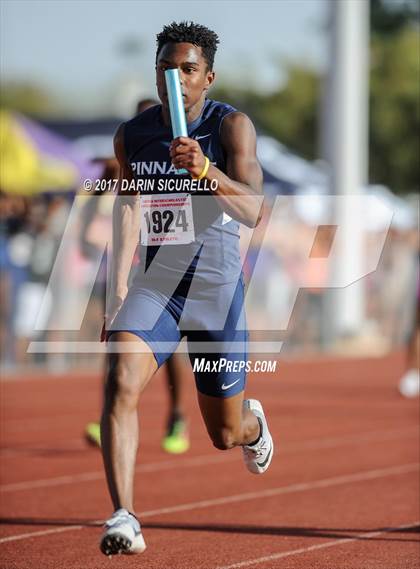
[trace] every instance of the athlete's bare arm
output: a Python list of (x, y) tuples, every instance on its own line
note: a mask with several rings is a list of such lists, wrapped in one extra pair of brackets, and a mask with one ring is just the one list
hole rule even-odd
[[(221, 142), (226, 155), (227, 175), (211, 164), (206, 177), (210, 181), (215, 179), (218, 183), (218, 188), (214, 193), (224, 211), (238, 221), (250, 227), (255, 227), (261, 219), (263, 198), (262, 193), (262, 171), (256, 156), (256, 136), (255, 129), (250, 119), (243, 113), (235, 112), (227, 116), (222, 123), (221, 132)], [(194, 178), (199, 176), (205, 166), (205, 158), (198, 142), (192, 139), (184, 137), (179, 137), (173, 141), (170, 152), (174, 165), (178, 168), (186, 168)]]
[(139, 195), (131, 192), (123, 191), (121, 185), (123, 180), (130, 182), (133, 178), (131, 170), (126, 160), (124, 145), (124, 123), (119, 128), (114, 138), (114, 148), (116, 157), (120, 166), (118, 195), (115, 200), (113, 211), (113, 250), (111, 268), (111, 292), (107, 310), (107, 324), (111, 323), (122, 303), (128, 291), (128, 277), (139, 238), (140, 222), (140, 214)]

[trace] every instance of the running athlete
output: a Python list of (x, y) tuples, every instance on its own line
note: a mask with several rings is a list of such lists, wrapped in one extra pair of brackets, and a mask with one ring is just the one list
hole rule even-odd
[[(155, 372), (174, 351), (183, 337), (187, 339), (191, 363), (204, 356), (208, 364), (195, 373), (199, 405), (209, 435), (216, 449), (225, 450), (241, 445), (246, 466), (252, 473), (261, 474), (267, 470), (273, 456), (273, 443), (260, 401), (244, 398), (245, 368), (235, 365), (247, 358), (247, 335), (243, 305), (244, 291), (239, 252), (239, 222), (253, 228), (260, 221), (262, 200), (262, 173), (256, 157), (256, 134), (250, 119), (230, 106), (207, 98), (207, 92), (215, 78), (213, 63), (219, 37), (214, 32), (198, 24), (183, 22), (169, 25), (157, 36), (156, 75), (157, 90), (161, 103), (120, 126), (115, 137), (115, 152), (120, 165), (120, 194), (114, 207), (112, 290), (106, 322), (110, 359), (101, 426), (103, 456), (108, 485), (115, 511), (106, 523), (100, 546), (103, 554), (140, 553), (146, 548), (139, 522), (134, 514), (133, 495), (134, 470), (138, 444), (138, 403), (142, 391)], [(179, 69), (189, 135), (172, 140), (170, 118), (164, 73), (169, 67)], [(141, 228), (140, 264), (131, 286), (127, 290), (127, 277)], [(140, 199), (121, 190), (133, 181), (140, 187)], [(191, 188), (191, 193), (178, 193), (173, 187)], [(217, 368), (222, 359), (231, 365)]]

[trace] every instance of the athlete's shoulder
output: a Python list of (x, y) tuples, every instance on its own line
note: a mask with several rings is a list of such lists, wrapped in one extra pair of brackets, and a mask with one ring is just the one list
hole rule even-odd
[(235, 109), (234, 111), (228, 114), (223, 122), (224, 125), (228, 125), (234, 127), (251, 127), (255, 129), (252, 121), (249, 116), (245, 113), (241, 111)]
[(248, 115), (227, 103), (208, 99), (208, 106), (206, 110), (208, 116), (218, 119), (220, 131), (233, 128), (235, 130), (249, 127), (252, 130), (256, 130), (251, 119), (250, 119)]
[(126, 155), (129, 158), (133, 152), (142, 144), (153, 136), (157, 129), (160, 128), (161, 104), (150, 107), (124, 123), (122, 138), (123, 138)]
[(124, 140), (125, 126), (126, 122), (122, 122), (118, 127), (114, 135), (113, 141), (114, 147), (114, 151), (115, 155), (120, 162), (124, 159), (125, 155)]
[(226, 152), (233, 151), (243, 152), (244, 148), (254, 148), (253, 152), (255, 153), (256, 140), (256, 130), (254, 125), (250, 118), (244, 113), (239, 111), (235, 111), (226, 116), (220, 126), (220, 137), (221, 143)]
[(205, 114), (208, 116), (218, 117), (219, 118), (223, 118), (231, 113), (238, 112), (238, 110), (230, 104), (215, 100), (211, 99), (207, 99), (206, 102)]
[(158, 104), (148, 108), (142, 112), (138, 114), (131, 119), (125, 122), (125, 128), (127, 129), (136, 128), (145, 126), (146, 127), (154, 123), (158, 118), (160, 114), (161, 105)]

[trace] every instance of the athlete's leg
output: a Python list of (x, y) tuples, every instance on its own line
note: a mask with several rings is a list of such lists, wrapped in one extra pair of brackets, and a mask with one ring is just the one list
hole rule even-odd
[(180, 454), (186, 452), (190, 447), (187, 423), (184, 417), (181, 398), (182, 375), (185, 374), (185, 363), (181, 355), (175, 353), (166, 361), (167, 369), (167, 382), (170, 401), (169, 411), (167, 419), (165, 435), (162, 440), (162, 448), (167, 452), (173, 454)]
[(144, 341), (134, 334), (127, 332), (120, 332), (111, 334), (109, 342), (126, 342), (137, 343), (143, 352), (135, 353), (110, 353), (109, 358), (108, 372), (105, 387), (105, 392), (103, 412), (101, 422), (101, 429), (102, 451), (109, 490), (115, 509), (125, 508), (130, 512), (134, 512), (133, 501), (133, 487), (134, 473), (138, 443), (138, 401), (142, 391), (157, 369), (157, 364), (154, 354)]
[(139, 522), (133, 514), (133, 483), (138, 441), (138, 421), (137, 410), (140, 394), (155, 372), (176, 349), (180, 339), (180, 335), (175, 318), (169, 308), (168, 299), (152, 290), (143, 288), (133, 288), (129, 292), (108, 333), (111, 354), (118, 341), (124, 347), (129, 342), (141, 348), (131, 353), (123, 349), (109, 356), (109, 366), (105, 392), (105, 402), (102, 423), (102, 448), (108, 483), (115, 510), (113, 516), (106, 522), (100, 545), (101, 551), (107, 555), (119, 553), (134, 553), (144, 551), (146, 547)]
[(231, 397), (224, 398), (211, 396), (198, 392), (198, 399), (201, 412), (209, 435), (215, 447), (221, 450), (231, 449), (235, 446), (251, 444), (257, 440), (260, 434), (260, 424), (255, 414), (251, 410), (243, 408), (244, 395), (243, 391)]
[(420, 378), (419, 367), (420, 345), (420, 310), (419, 299), (417, 302), (417, 317), (415, 325), (410, 338), (407, 353), (406, 370), (399, 383), (399, 390), (402, 395), (406, 397), (418, 397), (420, 394)]
[(178, 353), (174, 353), (166, 362), (167, 368), (167, 380), (170, 403), (170, 408), (169, 415), (172, 416), (174, 415), (179, 416), (183, 415), (181, 394), (182, 388), (182, 374), (185, 373), (185, 364), (182, 357)]
[(254, 474), (262, 474), (269, 468), (273, 455), (274, 446), (262, 405), (257, 399), (243, 399), (243, 391), (229, 397), (220, 397), (204, 394), (199, 391), (198, 396), (200, 408), (208, 431), (214, 445), (221, 450), (226, 450), (241, 445), (245, 464), (248, 470)]

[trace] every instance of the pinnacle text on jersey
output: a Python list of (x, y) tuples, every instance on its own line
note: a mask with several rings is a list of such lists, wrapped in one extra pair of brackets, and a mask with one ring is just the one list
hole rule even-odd
[[(174, 176), (183, 175), (175, 167), (171, 162), (165, 161), (139, 161), (130, 163), (133, 173), (138, 176), (151, 175), (176, 175)], [(210, 163), (215, 164), (215, 161)]]

